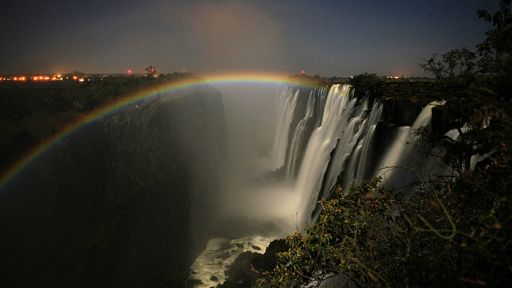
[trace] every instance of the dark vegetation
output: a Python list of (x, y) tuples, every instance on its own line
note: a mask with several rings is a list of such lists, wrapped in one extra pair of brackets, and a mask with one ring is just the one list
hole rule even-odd
[[(0, 287), (183, 287), (189, 272), (189, 266), (197, 253), (203, 249), (207, 228), (209, 224), (206, 216), (213, 201), (207, 195), (217, 193), (216, 170), (220, 165), (212, 155), (222, 155), (221, 152), (209, 152), (222, 147), (224, 120), (222, 101), (218, 92), (205, 86), (182, 92), (176, 101), (163, 97), (128, 107), (119, 113), (98, 119), (80, 131), (52, 146), (12, 181), (0, 189)], [(157, 78), (141, 77), (108, 78), (91, 82), (44, 85), (0, 86), (6, 113), (2, 112), (2, 134), (10, 145), (2, 144), (2, 153), (23, 153), (28, 148), (75, 118), (109, 101), (183, 77), (177, 74)]]
[(133, 93), (142, 89), (193, 76), (189, 74), (175, 73), (165, 75), (164, 74), (157, 78), (144, 76), (133, 76), (129, 77), (109, 76), (99, 79), (93, 79), (92, 81), (78, 82), (74, 81), (52, 82), (30, 83), (12, 83), (6, 82), (0, 85), (0, 115), (4, 118), (19, 119), (28, 115), (36, 113), (43, 113), (47, 114), (67, 111), (84, 112), (94, 109), (105, 103)]
[[(431, 157), (440, 157), (454, 172), (448, 175), (420, 175), (420, 181), (415, 191), (391, 191), (378, 185), (378, 178), (344, 193), (337, 185), (331, 199), (321, 202), (323, 211), (318, 221), (303, 232), (298, 232), (285, 239), (290, 249), (279, 254), (276, 268), (260, 274), (259, 285), (265, 287), (297, 287), (308, 284), (318, 286), (325, 279), (342, 274), (351, 278), (355, 285), (364, 287), (509, 287), (512, 283), (512, 150), (511, 86), (512, 82), (512, 21), (511, 0), (502, 0), (496, 12), (478, 11), (478, 16), (491, 25), (484, 41), (473, 50), (465, 48), (452, 50), (440, 56), (434, 55), (421, 65), (435, 77), (426, 100), (445, 100), (446, 104), (433, 109), (432, 127), (417, 131), (424, 145), (438, 148)], [(386, 98), (385, 84), (374, 75), (364, 74), (351, 79), (357, 93)], [(452, 138), (446, 135), (451, 130)]]
[[(319, 284), (324, 280), (340, 274), (350, 277), (358, 287), (389, 287), (470, 286), (509, 287), (512, 282), (512, 199), (511, 195), (512, 149), (511, 89), (512, 81), (512, 14), (509, 0), (502, 0), (497, 12), (478, 11), (478, 16), (492, 25), (484, 41), (474, 49), (457, 49), (426, 59), (422, 67), (434, 75), (435, 81), (421, 83), (387, 82), (371, 74), (359, 75), (350, 80), (357, 96), (375, 97), (385, 101), (416, 101), (422, 105), (432, 100), (445, 100), (446, 104), (433, 109), (432, 127), (418, 131), (424, 145), (439, 148), (432, 156), (441, 158), (451, 167), (454, 176), (440, 175), (422, 175), (416, 191), (392, 191), (380, 186), (379, 179), (374, 179), (345, 193), (336, 185), (332, 198), (321, 202), (323, 210), (317, 222), (304, 231), (272, 243), (264, 255), (244, 253), (227, 273), (229, 277), (222, 287), (295, 287), (308, 284)], [(69, 161), (56, 161), (43, 173), (35, 173), (35, 179), (55, 174), (61, 176), (62, 185), (47, 195), (26, 183), (32, 190), (0, 195), (0, 248), (2, 252), (0, 284), (4, 287), (44, 286), (49, 283), (54, 287), (181, 287), (188, 272), (176, 265), (190, 260), (194, 244), (189, 241), (191, 221), (188, 213), (191, 203), (188, 194), (195, 177), (182, 162), (199, 150), (193, 147), (185, 154), (173, 139), (185, 139), (178, 128), (156, 146), (148, 140), (158, 132), (151, 129), (152, 125), (178, 122), (182, 118), (162, 118), (156, 106), (136, 114), (147, 121), (113, 118), (92, 128), (87, 134), (66, 143), (67, 155), (80, 154), (81, 166), (69, 170)], [(72, 83), (44, 86), (0, 86), (1, 138), (0, 149), (3, 168), (29, 148), (81, 114), (124, 95), (183, 76), (169, 75), (163, 78), (137, 77), (113, 78), (81, 84)], [(197, 111), (195, 104), (180, 103), (169, 115), (179, 115), (180, 111)], [(136, 139), (123, 137), (135, 129), (143, 136)], [(105, 148), (105, 141), (96, 141), (98, 135), (110, 139), (107, 144), (118, 149)], [(161, 163), (148, 163), (146, 159), (178, 159)], [(200, 129), (208, 120), (200, 117), (194, 127)], [(458, 137), (446, 137), (447, 131), (457, 131)], [(313, 77), (311, 81), (325, 85), (326, 81)], [(168, 209), (170, 204), (179, 206), (181, 210)], [(90, 176), (77, 179), (74, 173)], [(470, 161), (475, 154), (480, 161)], [(196, 161), (207, 159), (199, 155)]]
[(104, 104), (129, 95), (146, 88), (153, 87), (187, 77), (194, 77), (188, 74), (174, 73), (161, 76), (157, 78), (151, 77), (117, 77), (111, 76), (86, 82), (68, 81), (29, 83), (11, 83), (5, 82), (0, 84), (0, 128), (2, 132), (0, 139), (0, 172), (9, 167), (11, 163), (17, 159), (30, 148), (54, 133), (81, 115), (97, 108)]

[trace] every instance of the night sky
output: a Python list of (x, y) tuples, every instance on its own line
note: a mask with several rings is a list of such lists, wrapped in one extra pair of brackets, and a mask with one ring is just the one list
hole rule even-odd
[(497, 0), (392, 0), (286, 1), (282, 0), (254, 1), (179, 1), (164, 0), (144, 1), (127, 0), (116, 1), (86, 0), (82, 1), (2, 0), (0, 4), (0, 30), (2, 41), (0, 47), (0, 74), (66, 72), (75, 71), (111, 73), (123, 73), (129, 68), (142, 73), (145, 66), (153, 64), (162, 72), (178, 71), (183, 68), (196, 73), (247, 70), (287, 72), (296, 72), (302, 69), (311, 74), (343, 76), (366, 72), (390, 75), (423, 75), (418, 63), (435, 52), (441, 52), (458, 47), (472, 47), (483, 39), (488, 26), (476, 17), (477, 8), (497, 7)]

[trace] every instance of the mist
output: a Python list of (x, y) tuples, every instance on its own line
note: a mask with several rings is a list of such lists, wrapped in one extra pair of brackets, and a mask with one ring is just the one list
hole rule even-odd
[(271, 156), (276, 127), (277, 98), (284, 84), (230, 85), (217, 85), (213, 87), (221, 92), (224, 108), (226, 128), (226, 156), (222, 182), (222, 194), (219, 202), (219, 230), (232, 236), (247, 236), (244, 234), (254, 234), (279, 236), (291, 231), (294, 227), (296, 203), (292, 200), (297, 198), (291, 186), (277, 178), (270, 169), (269, 160)]

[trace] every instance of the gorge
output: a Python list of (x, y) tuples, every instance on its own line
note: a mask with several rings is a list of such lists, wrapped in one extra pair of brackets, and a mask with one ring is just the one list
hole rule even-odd
[[(417, 171), (433, 167), (415, 145), (414, 130), (430, 124), (433, 107), (443, 103), (409, 103), (405, 105), (394, 99), (377, 98), (372, 95), (355, 95), (353, 87), (347, 84), (320, 82), (303, 86), (297, 83), (253, 81), (228, 82), (194, 85), (178, 92), (166, 91), (95, 119), (74, 133), (51, 145), (18, 175), (3, 187), (0, 196), (0, 225), (5, 228), (0, 238), (1, 267), (8, 274), (0, 280), (7, 284), (32, 286), (41, 283), (53, 283), (56, 287), (125, 286), (164, 286), (179, 287), (193, 270), (188, 284), (195, 287), (211, 287), (222, 283), (226, 277), (224, 273), (240, 253), (247, 251), (262, 253), (271, 240), (282, 237), (315, 221), (320, 211), (317, 200), (329, 198), (336, 183), (342, 183), (343, 191), (375, 176), (383, 176), (385, 184), (398, 188), (413, 185)], [(386, 171), (391, 166), (407, 168)], [(409, 110), (401, 114), (400, 109)]]

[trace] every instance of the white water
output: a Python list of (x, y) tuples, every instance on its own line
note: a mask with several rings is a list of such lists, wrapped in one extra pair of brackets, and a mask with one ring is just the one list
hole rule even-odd
[(375, 176), (379, 176), (385, 179), (389, 171), (398, 165), (399, 161), (402, 157), (402, 153), (407, 144), (407, 140), (409, 136), (410, 126), (403, 126), (398, 128), (397, 134), (393, 143), (385, 154), (385, 156), (378, 166)]
[[(353, 153), (350, 164), (346, 170), (343, 188), (347, 189), (353, 185), (359, 185), (365, 178), (369, 163), (369, 159), (371, 147), (374, 138), (374, 134), (382, 113), (383, 107), (380, 103), (375, 102), (369, 116), (365, 126), (362, 128), (367, 129), (364, 133), (364, 137), (360, 137), (358, 144)], [(332, 186), (335, 183), (331, 183)], [(330, 189), (330, 186), (326, 187)]]
[[(358, 100), (350, 95), (351, 87), (347, 85), (332, 85), (326, 97), (320, 115), (318, 115), (319, 103), (313, 102), (310, 93), (308, 99), (306, 112), (295, 127), (281, 127), (276, 135), (276, 141), (281, 136), (279, 131), (295, 131), (292, 137), (285, 144), (291, 143), (288, 149), (286, 172), (287, 180), (292, 182), (297, 198), (297, 206), (295, 211), (298, 215), (298, 226), (306, 224), (312, 220), (318, 199), (329, 197), (331, 189), (342, 176), (342, 186), (347, 192), (350, 187), (374, 176), (380, 176), (384, 178), (384, 185), (394, 185), (393, 181), (402, 184), (409, 184), (416, 178), (411, 171), (422, 168), (430, 169), (434, 164), (424, 159), (414, 147), (418, 137), (414, 132), (418, 129), (430, 124), (433, 107), (444, 104), (440, 102), (433, 102), (425, 106), (417, 117), (412, 126), (398, 127), (395, 138), (384, 154), (376, 159), (380, 159), (379, 164), (374, 166), (375, 171), (369, 171), (373, 142), (377, 125), (381, 118), (383, 107), (377, 100), (369, 106), (368, 99)], [(296, 164), (298, 155), (296, 147), (303, 142), (304, 123), (314, 117), (313, 110), (317, 113), (316, 118), (321, 120), (309, 138), (302, 163), (299, 168)], [(280, 111), (290, 111), (295, 109), (298, 99), (293, 97), (293, 101), (280, 101), (285, 107), (280, 107)], [(298, 176), (294, 179), (294, 169), (298, 169)], [(285, 125), (289, 125), (293, 122), (289, 120)], [(286, 99), (290, 99), (290, 95), (285, 95)], [(287, 115), (287, 119), (294, 117)], [(387, 169), (397, 167), (401, 169)]]
[(288, 156), (288, 161), (286, 169), (286, 176), (288, 180), (292, 179), (294, 177), (297, 164), (298, 160), (298, 153), (302, 143), (307, 122), (311, 119), (313, 115), (313, 111), (315, 103), (315, 98), (313, 94), (314, 91), (311, 91), (308, 97), (307, 105), (305, 114), (303, 118), (299, 122), (295, 130)]
[(273, 152), (271, 162), (271, 168), (274, 170), (280, 169), (284, 164), (287, 152), (289, 132), (291, 122), (293, 119), (299, 91), (298, 89), (293, 94), (293, 89), (286, 87), (282, 89), (280, 97), (277, 98), (277, 105), (278, 109), (277, 116), (277, 125), (276, 136), (274, 141)]
[[(383, 176), (386, 182), (411, 178), (410, 172), (403, 169), (386, 170), (381, 168), (387, 167), (432, 166), (430, 162), (419, 156), (413, 147), (418, 137), (412, 132), (429, 124), (432, 116), (431, 111), (434, 106), (444, 103), (432, 102), (423, 109), (411, 127), (407, 126), (397, 128), (395, 137), (382, 155), (372, 155), (375, 145), (375, 135), (384, 106), (378, 101), (370, 103), (368, 98), (358, 99), (351, 96), (351, 86), (338, 84), (331, 86), (329, 90), (301, 90), (301, 88), (287, 87), (283, 88), (277, 97), (277, 119), (275, 136), (267, 167), (277, 175), (271, 180), (263, 178), (255, 182), (247, 183), (235, 183), (233, 191), (227, 206), (226, 213), (253, 221), (271, 223), (283, 233), (290, 233), (295, 227), (300, 228), (314, 220), (317, 210), (317, 198), (328, 198), (332, 187), (342, 178), (342, 188), (347, 192), (350, 187), (374, 176)], [(223, 282), (225, 278), (224, 271), (233, 263), (234, 259), (248, 247), (259, 247), (250, 251), (262, 253), (271, 237), (251, 236), (231, 240), (218, 238), (211, 239), (206, 250), (197, 258), (192, 267), (194, 277), (203, 283), (195, 287), (208, 287), (215, 286)], [(272, 234), (277, 238), (283, 235)]]
[(217, 287), (217, 285), (222, 284), (226, 279), (225, 271), (229, 268), (240, 254), (248, 251), (256, 253), (264, 253), (268, 245), (274, 239), (270, 238), (255, 235), (237, 239), (215, 238), (209, 240), (206, 248), (197, 258), (191, 267), (191, 278), (200, 282), (194, 286), (197, 288), (202, 288)]
[[(324, 109), (320, 126), (315, 129), (310, 138), (298, 176), (296, 186), (297, 195), (300, 205), (297, 210), (301, 222), (309, 222), (307, 219), (316, 205), (316, 199), (321, 187), (322, 180), (327, 168), (330, 159), (330, 155), (340, 138), (340, 134), (346, 133), (352, 133), (357, 118), (350, 119), (350, 113), (356, 103), (356, 99), (349, 99), (350, 87), (347, 85), (333, 85), (328, 94)], [(341, 137), (342, 141), (350, 137)]]
[(356, 98), (350, 96), (351, 87), (347, 85), (333, 85), (329, 91), (323, 112), (321, 124), (311, 135), (299, 173), (295, 187), (298, 194), (300, 205), (297, 210), (302, 225), (309, 222), (317, 205), (317, 198), (328, 198), (331, 190), (338, 180), (339, 175), (345, 175), (344, 188), (348, 190), (351, 185), (359, 183), (364, 179), (368, 164), (367, 160), (369, 156), (371, 144), (376, 126), (380, 119), (383, 106), (376, 102), (372, 105), (370, 110), (368, 99), (364, 99), (360, 104)]
[[(432, 108), (444, 104), (444, 102), (433, 101), (424, 107), (411, 127), (407, 126), (399, 127), (398, 133), (393, 143), (388, 151), (384, 154), (385, 156), (378, 166), (375, 175), (383, 178), (383, 183), (396, 187), (399, 185), (397, 184), (404, 185), (409, 184), (403, 177), (404, 174), (417, 173), (412, 170), (418, 170), (422, 166), (428, 166), (433, 164), (427, 163), (420, 164), (411, 162), (415, 159), (421, 158), (420, 161), (426, 160), (422, 157), (418, 157), (418, 153), (414, 148), (419, 136), (415, 134), (417, 130), (430, 124), (432, 116)], [(398, 182), (402, 183), (392, 183), (393, 180), (401, 177)]]

